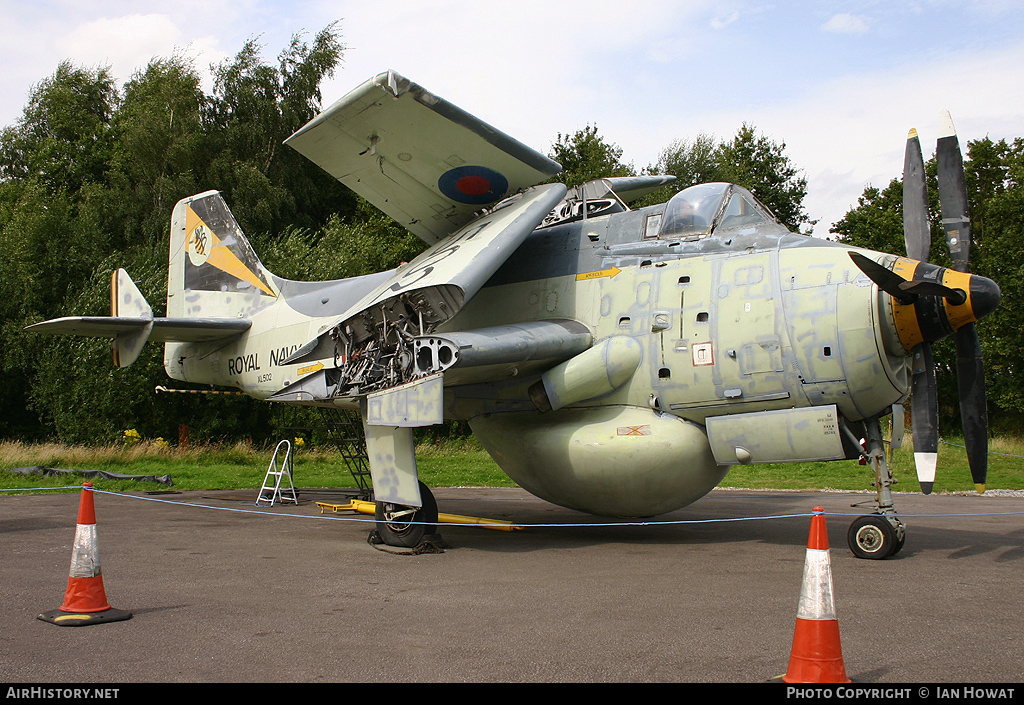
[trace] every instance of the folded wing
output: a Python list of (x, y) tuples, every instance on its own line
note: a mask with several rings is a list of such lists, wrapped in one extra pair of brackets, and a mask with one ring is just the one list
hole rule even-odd
[(470, 221), (481, 208), (547, 179), (562, 170), (560, 165), (391, 70), (374, 77), (333, 104), (285, 142), (291, 146), (423, 240), (433, 245)]
[(532, 188), (507, 200), (433, 246), (411, 262), (401, 267), (327, 327), (317, 338), (303, 346), (284, 363), (323, 362), (324, 370), (280, 391), (274, 400), (309, 401), (361, 395), (405, 383), (418, 376), (413, 364), (415, 340), (452, 318), (484, 284), (565, 195), (565, 185), (549, 184)]

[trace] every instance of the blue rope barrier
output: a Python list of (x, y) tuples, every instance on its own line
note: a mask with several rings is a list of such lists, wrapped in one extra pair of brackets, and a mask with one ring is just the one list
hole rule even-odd
[[(787, 514), (729, 518), (644, 521), (625, 521), (562, 523), (517, 523), (512, 526), (519, 528), (584, 528), (607, 527), (647, 527), (774, 520), (813, 517), (817, 512), (811, 511)], [(376, 519), (345, 516), (296, 514), (288, 512), (276, 512), (259, 509), (243, 509), (235, 507), (224, 507), (128, 494), (92, 488), (94, 492), (126, 498), (181, 506), (249, 514), (265, 515), (288, 518), (312, 519), (376, 524)], [(1024, 515), (1024, 511), (1014, 512), (994, 512), (939, 514), (896, 514), (900, 518), (976, 517)], [(447, 526), (462, 526), (482, 528), (493, 527), (509, 528), (509, 523), (485, 523), (443, 522)], [(8, 492), (43, 490), (82, 490), (82, 486), (60, 486), (49, 488), (14, 488), (2, 490)], [(824, 512), (824, 516), (845, 517), (865, 516), (863, 513), (839, 512)], [(411, 524), (423, 524), (426, 522), (405, 522)]]

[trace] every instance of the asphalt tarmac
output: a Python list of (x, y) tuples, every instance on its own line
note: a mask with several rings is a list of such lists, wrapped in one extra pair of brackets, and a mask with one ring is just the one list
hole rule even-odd
[(368, 544), (373, 518), (351, 513), (323, 513), (315, 503), (345, 501), (330, 490), (300, 491), (300, 505), (255, 506), (256, 492), (95, 494), (98, 544), (106, 593), (111, 606), (134, 613), (129, 621), (63, 628), (36, 618), (62, 605), (81, 492), (0, 497), (0, 679), (6, 683), (522, 683), (595, 682), (764, 683), (786, 672), (791, 650), (812, 508), (825, 507), (843, 659), (849, 677), (860, 684), (937, 683), (951, 684), (1020, 683), (1024, 678), (1024, 496), (898, 494), (897, 507), (909, 530), (904, 551), (887, 561), (857, 560), (847, 547), (846, 532), (853, 515), (868, 511), (850, 505), (871, 499), (869, 494), (716, 490), (694, 505), (656, 519), (660, 524), (623, 525), (552, 506), (516, 489), (436, 489), (440, 512), (520, 522), (528, 528), (511, 533), (470, 526), (441, 525), (444, 552), (399, 556)]

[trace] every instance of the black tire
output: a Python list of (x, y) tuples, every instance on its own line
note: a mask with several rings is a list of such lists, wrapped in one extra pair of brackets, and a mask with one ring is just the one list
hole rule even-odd
[(905, 531), (902, 536), (898, 538), (895, 545), (893, 550), (890, 555), (891, 556), (895, 555), (901, 551), (905, 544), (906, 536)]
[(849, 528), (847, 537), (850, 550), (859, 558), (873, 560), (882, 560), (895, 554), (903, 545), (903, 541), (898, 541), (895, 527), (886, 519), (879, 515), (868, 515), (856, 519)]
[(438, 511), (435, 499), (427, 486), (420, 481), (419, 485), (423, 507), (417, 508), (377, 501), (375, 510), (376, 530), (384, 544), (398, 547), (413, 548), (419, 545), (425, 536), (436, 532), (436, 523), (438, 519)]

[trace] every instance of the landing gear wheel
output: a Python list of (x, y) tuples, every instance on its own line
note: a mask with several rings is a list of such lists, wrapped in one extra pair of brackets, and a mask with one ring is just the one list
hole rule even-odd
[(383, 502), (376, 503), (375, 515), (377, 532), (384, 543), (390, 546), (413, 548), (419, 545), (425, 536), (435, 533), (438, 511), (435, 499), (427, 486), (420, 482), (419, 486), (423, 506), (419, 508)]
[(898, 538), (890, 556), (894, 556), (901, 551), (905, 543), (906, 536), (905, 532), (897, 532)]
[(897, 530), (889, 520), (879, 515), (868, 515), (856, 519), (850, 526), (847, 536), (850, 549), (858, 558), (876, 560), (881, 560), (894, 555), (903, 547), (904, 539), (898, 537)]

